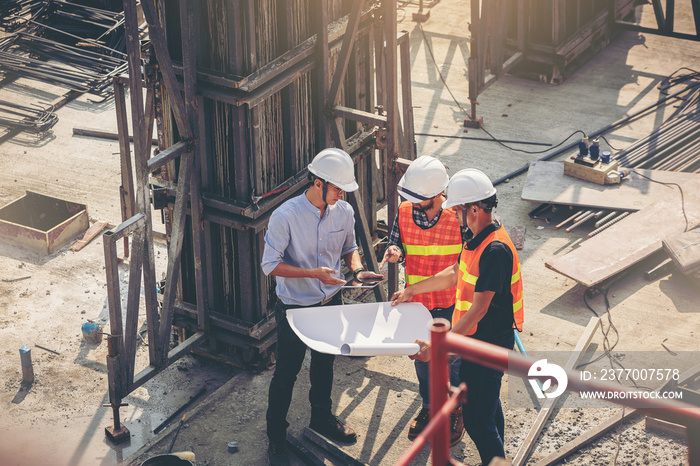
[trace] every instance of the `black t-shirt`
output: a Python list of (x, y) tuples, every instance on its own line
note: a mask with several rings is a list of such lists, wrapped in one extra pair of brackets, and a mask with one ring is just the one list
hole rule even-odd
[[(513, 317), (513, 298), (511, 290), (511, 282), (513, 263), (513, 255), (508, 245), (499, 241), (492, 241), (483, 251), (479, 261), (479, 277), (475, 285), (475, 292), (491, 291), (495, 293), (492, 299), (487, 312), (479, 322), (475, 333), (472, 337), (483, 341), (494, 342), (512, 333)], [(465, 246), (469, 250), (474, 250), (493, 232), (503, 226), (495, 222), (483, 230), (475, 237), (470, 238)]]

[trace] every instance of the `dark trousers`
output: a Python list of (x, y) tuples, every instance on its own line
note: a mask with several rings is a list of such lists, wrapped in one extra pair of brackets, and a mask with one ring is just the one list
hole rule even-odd
[[(483, 465), (488, 465), (494, 457), (505, 457), (504, 446), (504, 417), (500, 399), (501, 382), (503, 373), (462, 359), (459, 378), (467, 384), (467, 401), (463, 408), (463, 419), (465, 429), (477, 448)], [(514, 337), (512, 333), (508, 336), (504, 336), (493, 343), (512, 350), (514, 343)]]
[[(276, 366), (269, 389), (268, 408), (266, 415), (267, 423), (267, 435), (272, 440), (282, 440), (286, 438), (286, 431), (289, 424), (286, 419), (291, 402), (294, 385), (306, 354), (307, 347), (294, 332), (287, 321), (286, 314), (287, 309), (298, 308), (304, 306), (290, 306), (278, 301), (275, 306), (275, 314), (277, 326)], [(310, 383), (309, 400), (311, 404), (311, 418), (328, 416), (331, 412), (332, 403), (331, 396), (333, 373), (334, 355), (321, 353), (311, 350)], [(342, 304), (340, 292), (326, 305), (338, 305)]]
[[(429, 362), (414, 360), (414, 365), (419, 385), (419, 393), (423, 401), (422, 408), (429, 408), (430, 404), (429, 383)], [(457, 387), (460, 382), (459, 373), (460, 369), (461, 359), (454, 355), (450, 355), (448, 360), (449, 368), (449, 381), (452, 386)], [(454, 305), (448, 308), (437, 308), (429, 311), (433, 319), (440, 318), (447, 319), (451, 324)]]

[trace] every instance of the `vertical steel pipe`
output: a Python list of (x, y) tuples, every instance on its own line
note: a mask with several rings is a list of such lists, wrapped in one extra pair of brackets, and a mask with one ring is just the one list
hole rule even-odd
[(34, 383), (34, 374), (32, 361), (31, 356), (31, 347), (24, 345), (19, 350), (21, 362), (23, 378), (23, 383), (30, 384)]
[[(431, 419), (435, 418), (447, 400), (449, 356), (445, 347), (445, 339), (451, 325), (446, 319), (436, 319), (431, 326), (431, 345), (430, 350), (431, 362), (429, 366), (430, 394), (430, 413)], [(446, 465), (449, 459), (450, 425), (446, 421), (437, 426), (435, 434), (432, 438), (432, 459), (434, 465)]]

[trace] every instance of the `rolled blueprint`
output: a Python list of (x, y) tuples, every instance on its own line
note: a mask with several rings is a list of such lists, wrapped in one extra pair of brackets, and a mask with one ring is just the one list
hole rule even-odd
[(420, 350), (420, 346), (416, 343), (381, 343), (373, 344), (347, 343), (341, 346), (341, 355), (352, 356), (408, 356), (416, 354)]

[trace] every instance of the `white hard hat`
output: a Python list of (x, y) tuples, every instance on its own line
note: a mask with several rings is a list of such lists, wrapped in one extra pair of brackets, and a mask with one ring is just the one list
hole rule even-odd
[(496, 190), (488, 177), (478, 169), (468, 168), (459, 171), (452, 176), (446, 189), (447, 199), (443, 204), (444, 209), (458, 205), (466, 204), (488, 199), (496, 194)]
[(345, 151), (335, 148), (327, 148), (318, 153), (308, 166), (308, 171), (327, 182), (331, 183), (346, 192), (356, 191), (359, 187), (355, 180), (354, 173), (354, 164), (351, 157)]
[(438, 160), (430, 156), (420, 156), (410, 164), (406, 172), (399, 182), (397, 188), (399, 194), (412, 203), (419, 203), (426, 200), (431, 199), (443, 192), (448, 183), (449, 179), (444, 165)]

